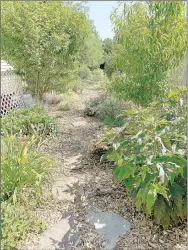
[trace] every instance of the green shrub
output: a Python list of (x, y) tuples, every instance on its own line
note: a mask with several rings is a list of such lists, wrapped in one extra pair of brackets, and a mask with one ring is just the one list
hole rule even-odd
[(88, 80), (86, 79), (75, 79), (74, 81), (70, 81), (69, 84), (69, 90), (68, 95), (72, 90), (72, 93), (76, 94), (77, 93), (82, 93), (85, 87), (86, 88), (88, 85)]
[(124, 0), (124, 3), (112, 12), (112, 24), (114, 28), (116, 40), (114, 39), (112, 51), (112, 59), (111, 59), (113, 71), (122, 71), (121, 78), (118, 78), (118, 82), (112, 80), (112, 89), (115, 93), (121, 95), (124, 101), (130, 100), (138, 104), (146, 106), (160, 97), (164, 96), (164, 81), (168, 73), (176, 67), (179, 67), (186, 55), (186, 18), (185, 20), (186, 8), (185, 3), (182, 1), (172, 3), (171, 1), (145, 1), (147, 2), (135, 1), (133, 4), (129, 5)]
[(6, 250), (10, 250), (15, 249), (18, 243), (22, 243), (26, 238), (29, 233), (33, 233), (37, 234), (43, 232), (46, 228), (47, 227), (45, 221), (35, 215), (30, 211), (30, 207), (29, 206), (27, 207), (19, 204), (13, 205), (9, 202), (2, 202), (1, 205), (1, 228), (2, 226), (1, 235), (1, 245), (2, 249)]
[(94, 116), (98, 117), (102, 122), (103, 120), (104, 125), (107, 125), (111, 127), (116, 126), (121, 126), (123, 123), (122, 116), (120, 115), (125, 107), (126, 107), (124, 102), (120, 101), (112, 96), (108, 96), (104, 95), (104, 96), (92, 100), (86, 105), (85, 114), (89, 116)]
[(82, 80), (91, 80), (92, 76), (92, 74), (90, 70), (87, 66), (88, 65), (83, 65), (79, 68), (78, 75)]
[(107, 156), (107, 160), (115, 162), (115, 167), (114, 177), (117, 182), (124, 182), (125, 186), (130, 192), (136, 200), (136, 207), (138, 210), (143, 209), (147, 216), (153, 216), (156, 222), (166, 227), (172, 222), (176, 223), (184, 219), (186, 215), (186, 189), (187, 184), (186, 151), (186, 111), (187, 105), (184, 100), (186, 93), (186, 89), (182, 87), (170, 93), (167, 99), (153, 103), (146, 108), (136, 108), (125, 112), (126, 123), (119, 133), (112, 130), (107, 133), (107, 144), (113, 146)]
[(41, 135), (53, 135), (57, 134), (57, 127), (54, 119), (48, 115), (46, 111), (43, 108), (34, 106), (28, 109), (23, 109), (18, 111), (12, 112), (9, 113), (9, 114), (2, 118), (2, 124), (1, 131), (2, 129), (2, 134), (6, 134), (5, 133), (18, 135), (21, 129), (21, 131), (23, 135), (31, 135), (35, 133), (36, 133), (40, 136)]
[(98, 69), (94, 70), (92, 72), (92, 81), (95, 82), (102, 82), (103, 80), (103, 82), (107, 80), (107, 78), (103, 71), (104, 70)]
[(58, 105), (57, 109), (60, 111), (69, 111), (71, 108), (69, 103), (67, 102), (63, 102), (63, 101)]
[(88, 116), (96, 116), (97, 111), (99, 104), (103, 101), (103, 97), (99, 97), (94, 99), (93, 99), (89, 101), (86, 103), (86, 107), (84, 111), (84, 114)]
[(76, 100), (78, 100), (79, 97), (78, 96), (74, 91), (68, 91), (68, 92), (61, 94), (60, 97), (61, 101), (57, 107), (57, 110), (62, 111), (67, 111), (71, 109), (71, 106), (72, 108), (75, 104)]
[(61, 90), (67, 87), (67, 81), (71, 73), (75, 68), (78, 62), (77, 61), (81, 54), (85, 40), (90, 33), (91, 30), (86, 12), (83, 8), (72, 3), (60, 2), (33, 2), (27, 3), (29, 2), (3, 2), (2, 7), (3, 18), (2, 19), (3, 27), (2, 31), (3, 35), (2, 43), (3, 49), (3, 53), (7, 61), (13, 63), (15, 69), (24, 75), (31, 93), (33, 94), (37, 93), (41, 99), (43, 93), (53, 90)]
[(51, 158), (47, 155), (38, 151), (32, 141), (28, 141), (26, 137), (17, 137), (12, 135), (10, 136), (3, 136), (1, 143), (2, 143), (1, 148), (1, 168), (2, 172), (1, 193), (1, 199), (4, 200), (11, 199), (15, 203), (19, 200), (21, 193), (25, 190), (33, 192), (36, 197), (40, 199), (43, 192), (43, 184), (50, 182), (50, 174), (52, 170), (52, 166), (53, 162)]
[(106, 99), (105, 97), (101, 103), (100, 102), (97, 109), (96, 116), (100, 118), (102, 120), (115, 120), (119, 119), (120, 120), (122, 118), (117, 118), (122, 112), (125, 105), (125, 104), (112, 96), (107, 96)]

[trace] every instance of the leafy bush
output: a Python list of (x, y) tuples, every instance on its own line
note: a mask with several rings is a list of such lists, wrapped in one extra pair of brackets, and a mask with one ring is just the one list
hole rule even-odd
[(86, 105), (85, 114), (89, 116), (94, 116), (98, 117), (102, 122), (103, 120), (104, 125), (107, 125), (111, 127), (116, 126), (121, 126), (123, 123), (122, 116), (121, 114), (124, 108), (125, 109), (127, 105), (127, 103), (125, 106), (125, 103), (117, 99), (112, 96), (108, 96), (104, 95), (104, 96), (98, 98), (91, 101)]
[(71, 108), (69, 103), (67, 102), (63, 102), (63, 101), (58, 105), (57, 109), (60, 111), (69, 111)]
[(124, 182), (125, 186), (130, 192), (136, 200), (136, 207), (139, 211), (142, 207), (147, 216), (153, 216), (158, 223), (166, 227), (172, 222), (176, 223), (184, 219), (186, 215), (186, 188), (187, 184), (186, 151), (186, 111), (187, 105), (184, 100), (186, 93), (186, 89), (182, 87), (170, 93), (167, 99), (157, 102), (152, 103), (148, 108), (136, 108), (125, 112), (126, 123), (119, 133), (112, 130), (107, 133), (107, 144), (112, 146), (112, 150), (107, 154), (107, 159), (114, 162), (116, 167), (114, 174), (116, 182)]
[(95, 82), (102, 82), (103, 80), (103, 82), (107, 80), (107, 78), (103, 71), (104, 70), (98, 69), (94, 70), (92, 72), (92, 81)]
[(48, 115), (46, 111), (41, 107), (37, 107), (33, 106), (32, 108), (26, 109), (18, 110), (20, 111), (10, 112), (9, 114), (2, 118), (2, 134), (6, 134), (5, 133), (18, 135), (20, 133), (20, 129), (23, 135), (31, 135), (37, 132), (38, 136), (43, 135), (56, 135), (57, 133), (57, 127), (54, 119)]
[(15, 204), (20, 197), (21, 192), (26, 190), (34, 192), (36, 197), (40, 198), (43, 190), (42, 186), (50, 181), (50, 174), (52, 170), (52, 166), (53, 162), (48, 155), (38, 152), (38, 151), (32, 141), (28, 141), (26, 135), (25, 137), (7, 136), (3, 135), (2, 140), (1, 165), (2, 175), (1, 190), (2, 200), (11, 199)]
[(69, 96), (69, 93), (74, 93), (74, 94), (78, 93), (82, 93), (85, 87), (89, 86), (88, 85), (89, 80), (85, 79), (82, 79), (77, 76), (74, 80), (70, 81), (68, 85), (70, 87), (67, 89), (68, 90), (64, 92), (65, 95), (67, 91), (68, 93)]
[(27, 82), (29, 88), (32, 94), (36, 94), (36, 92), (41, 99), (43, 93), (53, 90), (57, 90), (64, 89), (71, 71), (73, 71), (78, 63), (85, 40), (90, 33), (89, 21), (86, 12), (82, 7), (70, 2), (69, 3), (61, 2), (4, 2), (2, 6), (3, 19), (2, 20), (2, 27), (3, 39), (2, 43), (4, 56), (7, 61), (11, 61), (18, 72), (23, 75)]
[[(118, 116), (122, 113), (123, 109), (125, 106), (125, 104), (121, 101), (120, 101), (112, 96), (106, 96), (101, 103), (99, 103), (96, 113), (96, 116), (100, 118), (102, 120), (116, 120)], [(119, 119), (121, 119), (120, 116)]]
[(83, 65), (79, 68), (78, 75), (79, 77), (84, 80), (84, 79), (87, 80), (91, 80), (92, 76), (92, 74), (90, 70), (87, 66), (88, 65)]
[(108, 77), (112, 77), (111, 76), (114, 70), (114, 67), (112, 63), (112, 54), (110, 53), (108, 54), (106, 54), (105, 57), (105, 66), (104, 71)]
[(86, 107), (84, 111), (84, 114), (88, 116), (96, 116), (97, 110), (99, 105), (103, 100), (104, 97), (97, 97), (99, 98), (95, 98), (86, 103)]
[(10, 250), (14, 249), (17, 245), (18, 243), (22, 243), (26, 238), (29, 232), (30, 233), (35, 233), (37, 234), (44, 231), (46, 228), (46, 223), (40, 218), (36, 216), (30, 211), (30, 207), (29, 206), (27, 207), (19, 204), (13, 205), (9, 202), (6, 201), (1, 203), (1, 214), (2, 212), (1, 221), (1, 228), (2, 226), (1, 235), (1, 245), (2, 249), (6, 250)]
[(68, 91), (68, 92), (61, 94), (60, 97), (61, 101), (57, 107), (58, 110), (63, 111), (67, 111), (71, 109), (71, 107), (73, 107), (74, 106), (77, 99), (78, 99), (78, 95), (73, 91)]

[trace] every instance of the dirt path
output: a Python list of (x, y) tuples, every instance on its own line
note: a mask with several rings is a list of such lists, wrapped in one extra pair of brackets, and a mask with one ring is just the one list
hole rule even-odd
[[(80, 96), (74, 108), (69, 111), (63, 112), (51, 111), (50, 113), (57, 117), (59, 128), (59, 134), (57, 138), (50, 140), (47, 146), (43, 150), (47, 151), (56, 159), (58, 167), (57, 173), (54, 177), (54, 184), (52, 190), (55, 198), (50, 197), (48, 203), (37, 210), (37, 214), (44, 218), (48, 224), (48, 231), (44, 234), (37, 236), (31, 235), (24, 245), (18, 250), (50, 250), (57, 249), (97, 250), (104, 249), (103, 241), (86, 219), (89, 212), (94, 211), (94, 212), (103, 211), (114, 212), (120, 215), (131, 223), (131, 232), (120, 238), (115, 248), (117, 250), (158, 249), (162, 250), (175, 249), (186, 250), (186, 229), (180, 228), (166, 230), (162, 230), (151, 221), (146, 219), (143, 214), (135, 212), (135, 208), (124, 187), (118, 186), (113, 183), (113, 169), (107, 164), (99, 162), (99, 156), (91, 154), (92, 150), (92, 140), (97, 138), (100, 131), (100, 122), (96, 119), (92, 117), (85, 117), (83, 113), (86, 102), (91, 99), (99, 96), (102, 92), (98, 85), (93, 85), (86, 88)], [(61, 236), (63, 233), (64, 236), (63, 241)], [(48, 240), (53, 237), (53, 240)]]

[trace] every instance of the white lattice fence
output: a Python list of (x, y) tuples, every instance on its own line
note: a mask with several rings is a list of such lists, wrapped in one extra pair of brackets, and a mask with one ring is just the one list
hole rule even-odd
[(10, 111), (11, 111), (24, 107), (23, 95), (23, 91), (22, 82), (21, 78), (14, 73), (14, 71), (4, 71), (6, 72), (1, 72), (1, 116), (7, 115), (6, 114)]

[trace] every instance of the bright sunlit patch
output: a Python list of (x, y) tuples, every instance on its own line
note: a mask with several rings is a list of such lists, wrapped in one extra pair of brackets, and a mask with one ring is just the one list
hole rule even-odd
[(106, 225), (107, 224), (95, 223), (94, 222), (95, 229), (100, 229), (105, 227)]

